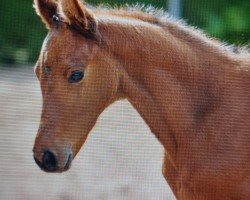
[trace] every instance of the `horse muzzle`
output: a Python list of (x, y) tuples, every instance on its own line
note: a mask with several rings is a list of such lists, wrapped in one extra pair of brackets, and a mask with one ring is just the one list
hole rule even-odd
[(37, 151), (35, 149), (33, 150), (34, 154), (34, 159), (37, 164), (43, 171), (48, 172), (63, 172), (68, 170), (69, 169), (73, 158), (72, 153), (70, 150), (67, 150), (62, 153), (62, 155), (57, 155), (52, 151), (48, 149), (46, 149), (42, 150), (40, 154), (35, 152)]

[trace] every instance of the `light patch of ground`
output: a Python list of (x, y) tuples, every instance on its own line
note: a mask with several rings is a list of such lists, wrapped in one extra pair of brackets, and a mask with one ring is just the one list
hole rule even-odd
[(29, 200), (70, 200), (163, 200), (170, 200), (175, 199), (161, 173), (163, 149), (136, 111), (130, 105), (127, 101), (118, 102), (113, 105), (104, 112), (99, 119), (98, 122), (84, 146), (73, 162), (71, 169), (68, 172), (60, 174), (49, 174), (41, 171), (36, 165), (33, 159), (32, 150), (35, 137), (39, 122), (41, 106), (41, 96), (38, 82), (35, 77), (32, 66), (23, 68), (0, 68), (0, 164), (0, 199)]

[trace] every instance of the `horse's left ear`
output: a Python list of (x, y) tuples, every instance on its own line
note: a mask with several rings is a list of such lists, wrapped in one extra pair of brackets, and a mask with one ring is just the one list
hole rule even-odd
[(95, 40), (100, 41), (100, 34), (98, 30), (97, 22), (94, 17), (94, 16), (88, 8), (86, 8), (80, 0), (60, 0), (59, 2), (59, 6), (63, 15), (73, 28), (86, 37), (90, 39), (94, 39)]
[(57, 15), (57, 9), (58, 5), (56, 1), (54, 0), (34, 0), (34, 7), (37, 13), (41, 18), (42, 20), (45, 24), (48, 29), (50, 29), (53, 25), (53, 17)]

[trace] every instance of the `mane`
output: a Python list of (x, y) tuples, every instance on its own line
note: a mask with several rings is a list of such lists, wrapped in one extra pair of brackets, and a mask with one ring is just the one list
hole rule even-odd
[(137, 3), (133, 5), (126, 4), (122, 6), (118, 6), (114, 7), (108, 4), (102, 4), (96, 7), (89, 5), (88, 6), (95, 12), (106, 14), (110, 14), (116, 16), (125, 17), (139, 20), (153, 24), (161, 26), (167, 26), (178, 27), (180, 31), (184, 34), (191, 36), (195, 41), (200, 40), (201, 43), (206, 43), (214, 46), (228, 53), (233, 54), (239, 54), (243, 55), (247, 54), (249, 57), (250, 51), (250, 45), (241, 46), (237, 46), (232, 44), (228, 44), (227, 42), (222, 42), (215, 38), (208, 36), (205, 32), (198, 28), (193, 26), (188, 25), (183, 19), (177, 19), (172, 16), (167, 12), (161, 8), (161, 9), (155, 7), (151, 5), (147, 5)]

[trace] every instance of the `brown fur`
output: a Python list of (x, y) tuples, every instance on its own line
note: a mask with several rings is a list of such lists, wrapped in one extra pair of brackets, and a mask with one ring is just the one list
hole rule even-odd
[[(42, 149), (47, 148), (52, 149), (59, 161), (59, 167), (57, 171), (63, 171), (63, 164), (65, 160), (65, 148), (71, 149), (74, 156), (77, 154), (102, 111), (114, 101), (125, 98), (129, 100), (145, 121), (166, 150), (163, 165), (163, 174), (173, 191), (177, 199), (196, 200), (238, 199), (247, 200), (250, 195), (250, 89), (250, 65), (249, 54), (244, 52), (237, 54), (217, 41), (211, 39), (191, 28), (176, 22), (136, 11), (93, 9), (94, 14), (88, 14), (88, 10), (78, 1), (71, 0), (69, 6), (63, 1), (59, 1), (61, 9), (67, 19), (60, 21), (60, 29), (51, 27), (36, 67), (36, 72), (40, 80), (43, 97), (43, 107), (40, 126), (34, 148), (34, 153), (37, 159), (41, 159)], [(76, 30), (70, 29), (70, 24), (79, 23), (86, 29), (86, 19), (88, 15), (98, 23), (97, 28), (102, 38), (100, 44), (84, 37)], [(85, 78), (77, 84), (71, 84), (66, 81), (69, 73), (76, 68), (85, 72)], [(39, 12), (46, 23), (50, 24), (48, 8), (38, 6)], [(43, 67), (51, 67), (49, 76), (44, 76), (41, 72)], [(79, 13), (76, 18), (72, 17), (75, 13)]]

